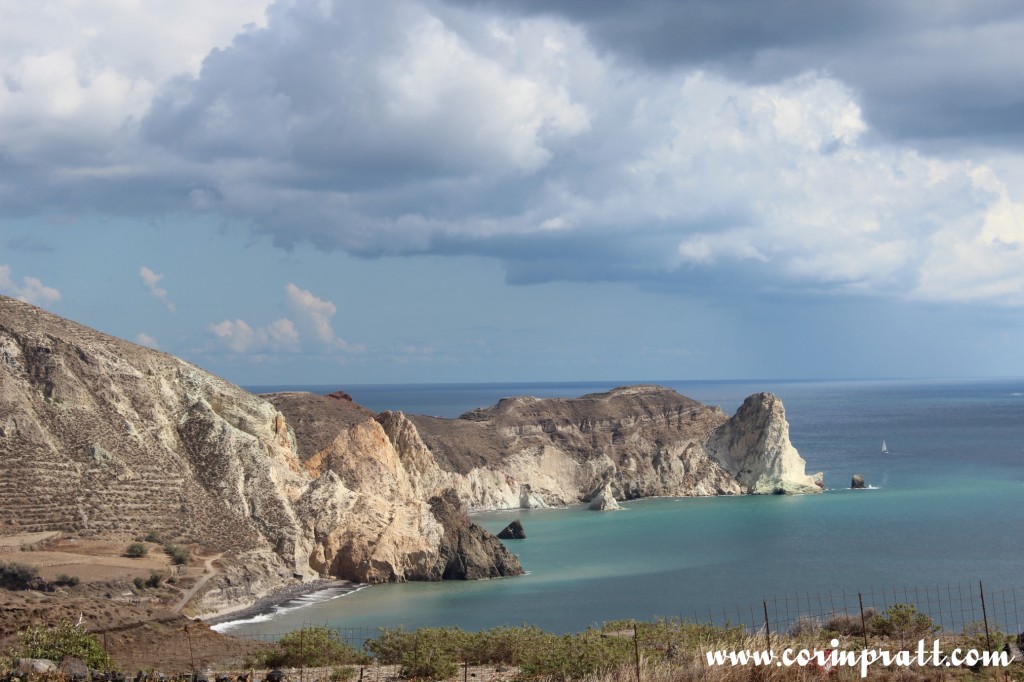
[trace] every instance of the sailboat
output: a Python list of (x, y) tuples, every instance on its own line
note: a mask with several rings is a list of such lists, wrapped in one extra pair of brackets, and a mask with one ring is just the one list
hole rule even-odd
[(888, 449), (885, 441), (883, 438), (882, 446), (881, 450), (882, 454), (888, 454)]

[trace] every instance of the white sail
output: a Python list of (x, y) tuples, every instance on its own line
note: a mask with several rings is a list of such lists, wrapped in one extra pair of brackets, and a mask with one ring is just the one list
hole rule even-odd
[(888, 451), (885, 440), (883, 440), (882, 445), (882, 453), (884, 454), (888, 454)]

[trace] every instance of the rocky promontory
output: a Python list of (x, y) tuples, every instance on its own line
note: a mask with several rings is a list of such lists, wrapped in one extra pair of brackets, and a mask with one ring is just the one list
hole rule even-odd
[(521, 574), (519, 562), (497, 539), (470, 521), (468, 509), (532, 508), (586, 503), (608, 510), (624, 500), (647, 497), (819, 492), (821, 476), (806, 476), (803, 460), (792, 446), (781, 401), (772, 394), (751, 395), (733, 417), (660, 386), (628, 386), (571, 399), (508, 398), (453, 419), (367, 411), (345, 394), (276, 393), (258, 397), (178, 358), (111, 337), (8, 297), (0, 297), (0, 535), (59, 530), (71, 537), (123, 539), (152, 534), (219, 553), (219, 570), (192, 599), (193, 611), (203, 613), (243, 604), (293, 581), (330, 577), (361, 582), (488, 578)]

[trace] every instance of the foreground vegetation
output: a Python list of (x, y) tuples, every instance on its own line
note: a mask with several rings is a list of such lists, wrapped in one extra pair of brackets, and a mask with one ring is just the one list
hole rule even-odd
[[(616, 682), (663, 682), (682, 680), (761, 680), (860, 679), (860, 669), (849, 667), (828, 670), (814, 664), (802, 667), (708, 665), (707, 652), (767, 649), (766, 632), (753, 633), (741, 627), (722, 627), (671, 619), (652, 622), (617, 621), (573, 635), (556, 635), (531, 626), (497, 628), (473, 633), (456, 628), (384, 629), (358, 647), (342, 639), (338, 631), (323, 627), (308, 627), (292, 632), (244, 660), (224, 665), (224, 669), (298, 669), (289, 675), (292, 680), (341, 682), (372, 675), (371, 679), (449, 680), (478, 679)], [(897, 604), (882, 613), (871, 612), (854, 618), (840, 614), (827, 619), (801, 618), (788, 632), (771, 634), (771, 648), (778, 653), (787, 648), (829, 651), (837, 639), (841, 651), (858, 652), (867, 645), (874, 649), (916, 651), (918, 640), (939, 640), (944, 654), (956, 649), (1014, 649), (1017, 637), (971, 625), (956, 635), (940, 633), (930, 618), (911, 605)], [(110, 662), (96, 638), (65, 622), (53, 628), (35, 628), (23, 634), (7, 655), (9, 664), (15, 657), (38, 657), (59, 661), (67, 653), (100, 670), (110, 669)], [(1007, 668), (945, 668), (872, 665), (870, 679), (928, 680), (935, 679), (975, 679), (1024, 680), (1024, 667), (1019, 660)]]

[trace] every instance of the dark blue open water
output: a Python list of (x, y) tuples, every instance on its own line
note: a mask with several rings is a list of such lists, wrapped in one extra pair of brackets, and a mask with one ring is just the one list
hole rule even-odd
[[(1000, 380), (836, 382), (659, 382), (700, 401), (733, 412), (748, 394), (768, 389), (783, 397), (794, 443), (808, 463), (808, 472), (825, 471), (827, 492), (817, 496), (646, 500), (626, 503), (624, 512), (599, 513), (576, 509), (481, 513), (475, 519), (495, 533), (516, 516), (522, 519), (529, 539), (508, 543), (530, 575), (494, 581), (379, 586), (236, 627), (244, 632), (281, 633), (310, 622), (338, 626), (456, 625), (471, 629), (528, 623), (563, 633), (616, 618), (699, 617), (759, 603), (764, 595), (932, 586), (962, 582), (1004, 588), (1024, 586), (1024, 379)], [(509, 395), (574, 396), (635, 382), (562, 384), (343, 386), (357, 401), (371, 409), (453, 416)], [(856, 472), (878, 490), (852, 491), (847, 488)], [(339, 387), (289, 387), (326, 393)], [(282, 387), (249, 387), (261, 392)], [(884, 438), (890, 454), (880, 454)]]

